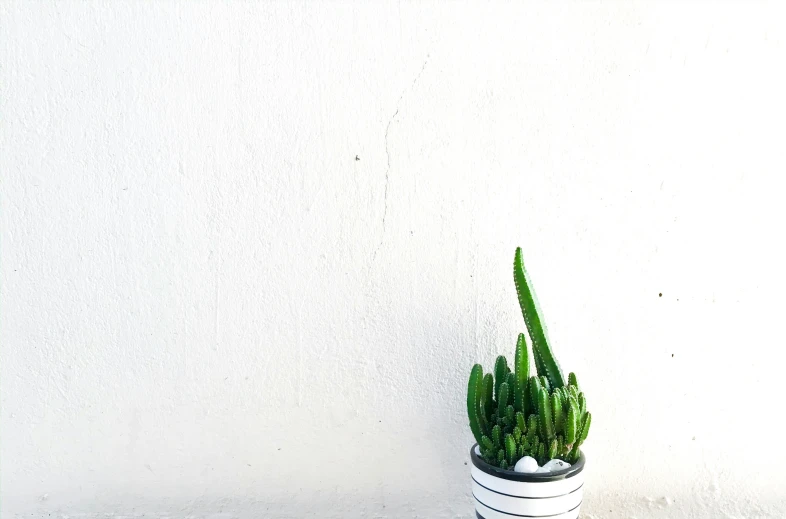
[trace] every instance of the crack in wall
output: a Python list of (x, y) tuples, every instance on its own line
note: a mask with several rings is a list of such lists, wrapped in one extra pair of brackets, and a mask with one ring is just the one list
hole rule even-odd
[(386, 127), (384, 139), (386, 158), (386, 165), (383, 198), (383, 211), (381, 224), (382, 228), (379, 242), (372, 255), (372, 266), (375, 261), (377, 254), (383, 243), (386, 230), (386, 220), (388, 209), (388, 199), (389, 177), (391, 167), (390, 162), (390, 156), (388, 136), (391, 125), (399, 113), (401, 103), (406, 94), (412, 90), (417, 83), (424, 71), (430, 57), (428, 54), (420, 70), (408, 88), (403, 91), (397, 100), (395, 111), (389, 120)]

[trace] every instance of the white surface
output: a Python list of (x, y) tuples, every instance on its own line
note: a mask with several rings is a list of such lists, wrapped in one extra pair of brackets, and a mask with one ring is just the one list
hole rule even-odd
[[(586, 3), (560, 6), (380, 3), (73, 2), (0, 3), (0, 503), (2, 517), (115, 516), (472, 518), (468, 455), (472, 440), (464, 410), (466, 378), (475, 360), (490, 368), (498, 352), (513, 356), (516, 334), (523, 329), (510, 276), (514, 247), (522, 244), (559, 360), (578, 375), (593, 415), (583, 518), (781, 518), (786, 516), (786, 451), (778, 446), (783, 362), (785, 107), (783, 4)], [(768, 464), (739, 463), (764, 454)]]
[[(514, 516), (496, 511), (487, 507), (481, 503), (476, 502), (477, 511), (481, 514), (484, 519), (512, 519), (516, 517)], [(577, 519), (581, 511), (581, 506), (572, 511), (562, 514), (549, 516), (548, 519)]]

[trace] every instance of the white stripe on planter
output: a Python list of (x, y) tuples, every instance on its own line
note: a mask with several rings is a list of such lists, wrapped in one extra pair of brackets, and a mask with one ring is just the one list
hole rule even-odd
[[(476, 500), (476, 512), (485, 519), (518, 519), (522, 518), (526, 519), (533, 516), (520, 515), (522, 514), (505, 513), (491, 508)], [(545, 519), (577, 519), (580, 511), (580, 505), (573, 510), (556, 515), (544, 516), (534, 516), (537, 517), (541, 517)]]
[(520, 482), (499, 478), (486, 473), (472, 465), (471, 470), (472, 479), (478, 484), (485, 488), (501, 494), (505, 494), (509, 496), (539, 498), (556, 497), (565, 495), (580, 489), (584, 483), (584, 475), (583, 471), (576, 474), (571, 477), (552, 481), (534, 482)]
[[(498, 493), (484, 487), (473, 480), (472, 490), (476, 500), (491, 509), (532, 517), (538, 517), (558, 515), (566, 511), (575, 509), (582, 503), (583, 487), (571, 493), (556, 497), (546, 498), (538, 498), (516, 497)], [(549, 483), (535, 483), (532, 485), (549, 485)]]

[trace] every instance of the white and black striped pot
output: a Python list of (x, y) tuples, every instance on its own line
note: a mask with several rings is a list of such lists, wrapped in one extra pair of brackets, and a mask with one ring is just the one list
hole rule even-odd
[(520, 473), (491, 466), (481, 459), (476, 452), (477, 445), (471, 449), (472, 466), (471, 470), (473, 495), (475, 500), (476, 514), (479, 519), (504, 519), (527, 518), (578, 519), (583, 494), (585, 457), (582, 453), (578, 462), (566, 469), (549, 473)]

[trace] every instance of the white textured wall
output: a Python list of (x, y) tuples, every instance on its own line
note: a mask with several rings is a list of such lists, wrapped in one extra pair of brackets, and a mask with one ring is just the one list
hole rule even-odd
[(579, 373), (595, 417), (590, 441), (585, 518), (783, 518), (786, 514), (782, 405), (784, 257), (784, 9), (776, 4), (677, 4), (480, 5), (192, 2), (3, 2), (0, 6), (0, 348), (0, 498), (3, 517), (128, 516), (472, 518), (467, 460), (471, 437), (464, 413), (465, 378), (476, 359), (489, 367), (498, 353), (512, 355), (516, 333), (523, 329), (510, 273), (514, 246), (523, 245), (561, 364)]

